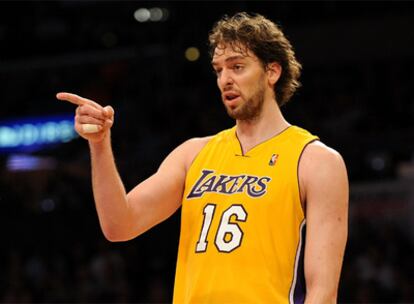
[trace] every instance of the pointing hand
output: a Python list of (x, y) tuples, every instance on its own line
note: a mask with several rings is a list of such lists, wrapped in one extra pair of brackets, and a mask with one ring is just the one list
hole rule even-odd
[(67, 101), (76, 105), (77, 105), (75, 120), (75, 129), (80, 136), (92, 142), (97, 142), (102, 141), (109, 131), (113, 124), (114, 118), (114, 109), (110, 106), (103, 107), (94, 101), (84, 98), (74, 94), (62, 92), (56, 95), (57, 99)]

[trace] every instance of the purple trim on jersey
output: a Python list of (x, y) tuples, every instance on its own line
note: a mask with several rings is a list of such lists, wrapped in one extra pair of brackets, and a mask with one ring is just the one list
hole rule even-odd
[[(299, 167), (302, 156), (307, 146), (312, 143), (320, 139), (318, 138), (316, 138), (306, 143), (301, 152), (299, 156), (299, 158), (297, 164), (297, 179), (299, 194), (299, 199), (301, 203), (302, 203), (302, 199), (300, 183), (299, 176)], [(302, 204), (302, 206), (303, 212), (305, 213), (306, 202)]]
[(301, 231), (301, 247), (298, 252), (299, 254), (299, 258), (297, 267), (295, 275), (296, 279), (296, 284), (294, 287), (294, 291), (293, 298), (294, 304), (300, 304), (304, 303), (306, 294), (306, 285), (304, 273), (304, 254), (305, 242), (306, 228), (306, 224), (303, 224)]

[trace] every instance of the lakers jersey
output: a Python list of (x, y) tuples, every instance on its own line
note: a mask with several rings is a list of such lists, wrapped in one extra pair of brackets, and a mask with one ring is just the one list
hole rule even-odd
[(278, 135), (256, 146), (244, 155), (236, 135), (236, 127), (222, 132), (213, 137), (200, 152), (188, 170), (182, 204), (181, 229), (174, 293), (174, 303), (300, 303), (304, 301), (305, 289), (303, 269), (304, 229), (305, 219), (300, 200), (298, 173), (298, 165), (301, 154), (306, 145), (317, 138), (299, 127), (290, 126)]

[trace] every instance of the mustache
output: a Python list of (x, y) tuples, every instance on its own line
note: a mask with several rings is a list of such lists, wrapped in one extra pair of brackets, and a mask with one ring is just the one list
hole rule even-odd
[(234, 87), (233, 85), (227, 85), (223, 88), (222, 92), (224, 93), (229, 91), (233, 91), (239, 93), (241, 92), (235, 88)]

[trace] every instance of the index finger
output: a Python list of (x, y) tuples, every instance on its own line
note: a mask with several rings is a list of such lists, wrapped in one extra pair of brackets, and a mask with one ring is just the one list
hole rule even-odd
[(75, 94), (63, 92), (56, 94), (57, 99), (67, 101), (73, 104), (80, 106), (87, 104), (88, 104), (95, 107), (95, 108), (102, 109), (102, 106), (101, 106), (97, 103), (89, 99), (85, 98), (82, 97)]

